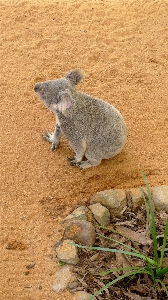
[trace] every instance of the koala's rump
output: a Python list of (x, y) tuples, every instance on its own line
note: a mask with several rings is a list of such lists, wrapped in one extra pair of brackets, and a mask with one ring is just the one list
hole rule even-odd
[(98, 147), (103, 149), (118, 147), (122, 144), (126, 138), (127, 132), (125, 123), (122, 116), (118, 110), (114, 107), (106, 102), (103, 101), (98, 99), (94, 99), (96, 100), (90, 107), (90, 112), (88, 118), (87, 123), (89, 123), (88, 130), (87, 139), (87, 143), (88, 145), (92, 145), (92, 144)]
[(123, 119), (119, 119), (117, 125), (118, 126), (115, 126), (115, 122), (108, 122), (108, 124), (102, 124), (93, 130), (91, 130), (90, 135), (87, 136), (87, 151), (86, 156), (90, 154), (90, 152), (94, 153), (95, 157), (100, 157), (106, 159), (114, 156), (120, 152), (124, 146), (126, 141), (126, 135), (127, 135), (126, 131), (126, 127), (124, 122)]
[(78, 145), (82, 145), (85, 140), (86, 146), (86, 157), (94, 153), (94, 157), (109, 158), (115, 155), (121, 151), (126, 141), (126, 127), (123, 119), (121, 115), (118, 110), (109, 104), (103, 101), (96, 99), (88, 98), (90, 99), (83, 99), (82, 103), (80, 103), (80, 110), (78, 106), (77, 109), (70, 113), (62, 122), (61, 129), (69, 141), (72, 148), (75, 149)]

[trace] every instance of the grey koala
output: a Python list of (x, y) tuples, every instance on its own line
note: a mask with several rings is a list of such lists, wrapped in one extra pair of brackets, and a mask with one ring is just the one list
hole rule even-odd
[[(102, 159), (108, 159), (118, 154), (123, 148), (126, 142), (127, 134), (126, 126), (122, 116), (117, 109), (108, 103), (78, 91), (75, 86), (84, 78), (80, 69), (75, 69), (71, 71), (63, 78), (55, 80), (49, 80), (35, 85), (34, 90), (44, 103), (56, 116), (56, 125), (54, 133), (50, 133), (46, 131), (46, 135), (42, 137), (53, 145), (51, 150), (58, 149), (60, 137), (63, 135), (67, 138), (76, 155), (74, 157), (70, 157), (71, 165), (76, 165), (83, 169), (99, 165)], [(84, 156), (87, 160), (83, 160)]]

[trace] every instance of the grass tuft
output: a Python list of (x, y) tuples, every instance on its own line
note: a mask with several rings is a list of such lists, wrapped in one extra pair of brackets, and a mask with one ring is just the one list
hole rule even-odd
[[(128, 272), (118, 277), (105, 285), (93, 295), (91, 297), (89, 300), (92, 300), (106, 289), (125, 278), (130, 278), (128, 277), (134, 276), (138, 274), (148, 274), (153, 281), (156, 288), (156, 290), (159, 284), (163, 289), (168, 297), (168, 291), (165, 285), (162, 280), (165, 274), (168, 273), (168, 267), (162, 267), (166, 245), (166, 241), (168, 233), (168, 219), (167, 219), (165, 228), (164, 233), (163, 243), (161, 249), (161, 256), (159, 260), (158, 254), (158, 250), (157, 233), (156, 229), (155, 220), (154, 208), (150, 190), (148, 182), (146, 176), (142, 171), (142, 176), (146, 186), (147, 194), (147, 198), (142, 188), (140, 188), (141, 190), (145, 205), (147, 215), (147, 219), (149, 226), (152, 239), (153, 247), (154, 251), (153, 255), (153, 259), (143, 254), (135, 249), (134, 247), (128, 246), (121, 242), (117, 240), (112, 239), (103, 235), (99, 234), (98, 235), (106, 239), (109, 239), (123, 246), (123, 249), (106, 248), (98, 247), (90, 247), (84, 246), (77, 244), (72, 244), (77, 247), (82, 248), (93, 250), (113, 252), (118, 253), (122, 253), (129, 256), (133, 256), (142, 259), (144, 262), (144, 267), (134, 267), (112, 269), (102, 273), (102, 275), (111, 273), (115, 272), (128, 270)], [(107, 230), (111, 230), (110, 228), (99, 226), (99, 227)], [(120, 236), (122, 234), (117, 232)]]

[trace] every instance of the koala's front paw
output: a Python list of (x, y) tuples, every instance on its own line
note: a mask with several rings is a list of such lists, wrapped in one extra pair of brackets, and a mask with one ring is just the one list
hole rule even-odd
[(52, 144), (52, 148), (51, 146), (52, 151), (56, 150), (57, 149), (59, 144), (53, 143)]
[(51, 143), (53, 142), (53, 139), (54, 133), (51, 133), (47, 131), (45, 131), (45, 135), (42, 135), (42, 138), (47, 141)]
[(54, 133), (51, 133), (47, 131), (45, 131), (45, 135), (42, 135), (42, 138), (52, 144), (52, 148), (51, 146), (52, 151), (58, 148), (59, 144), (59, 142), (56, 142), (54, 139)]

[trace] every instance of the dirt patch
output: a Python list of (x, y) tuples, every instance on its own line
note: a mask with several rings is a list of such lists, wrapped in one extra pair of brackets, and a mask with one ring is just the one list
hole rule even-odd
[[(1, 179), (1, 255), (0, 266), (3, 271), (0, 275), (1, 287), (0, 298), (5, 300), (16, 299), (20, 300), (45, 299), (73, 299), (70, 294), (57, 295), (51, 290), (57, 262), (53, 262), (54, 251), (52, 247), (61, 236), (57, 230), (60, 220), (80, 204), (86, 203), (92, 194), (103, 189), (137, 187), (143, 183), (139, 170), (143, 169), (151, 186), (168, 184), (168, 94), (167, 90), (168, 82), (167, 72), (168, 68), (168, 42), (167, 35), (168, 13), (167, 1), (128, 1), (65, 0), (61, 1), (51, 0), (45, 1), (1, 0), (1, 76)], [(84, 171), (69, 166), (66, 158), (74, 154), (67, 141), (63, 138), (58, 151), (52, 152), (49, 144), (40, 139), (44, 129), (53, 130), (55, 123), (53, 115), (43, 105), (33, 91), (34, 83), (63, 76), (71, 69), (80, 67), (86, 74), (85, 80), (80, 84), (79, 89), (94, 96), (104, 99), (120, 110), (127, 124), (129, 133), (127, 144), (121, 154), (110, 160), (104, 161), (98, 167)], [(35, 264), (27, 273), (26, 265)]]

